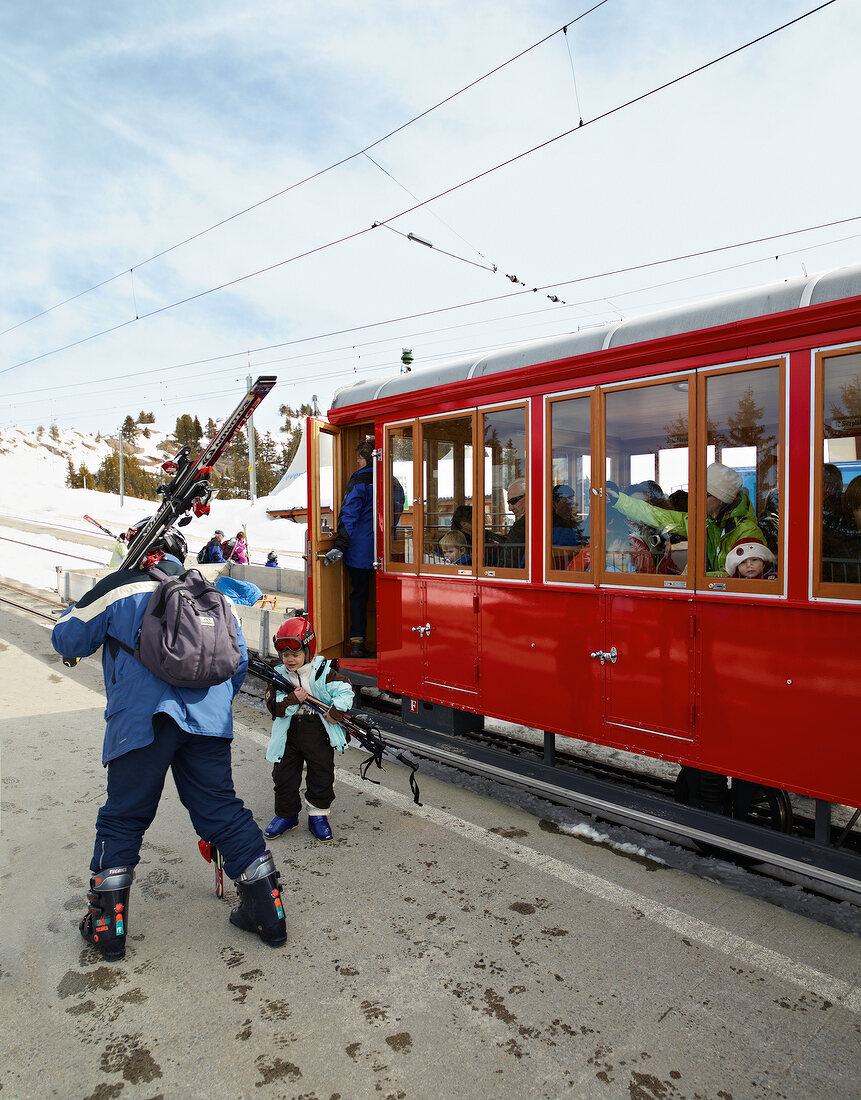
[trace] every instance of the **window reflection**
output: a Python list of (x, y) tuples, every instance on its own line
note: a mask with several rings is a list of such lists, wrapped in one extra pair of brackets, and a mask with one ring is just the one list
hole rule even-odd
[[(605, 572), (623, 573), (685, 575), (687, 571), (688, 502), (688, 382), (678, 382), (607, 393), (606, 402), (606, 451)], [(575, 568), (586, 559), (585, 549), (575, 560)]]
[(320, 528), (321, 534), (331, 534), (334, 530), (334, 517), (333, 513), (334, 493), (334, 470), (333, 459), (334, 447), (333, 436), (327, 432), (321, 431), (318, 435), (319, 458), (318, 473), (318, 485), (320, 513)]
[(548, 504), (550, 535), (550, 569), (589, 571), (590, 556), (587, 550), (590, 538), (591, 480), (591, 404), (588, 396), (553, 402), (550, 413), (550, 497)]
[(526, 569), (527, 551), (529, 493), (526, 475), (527, 465), (526, 440), (526, 411), (524, 406), (485, 413), (483, 417), (483, 450), (484, 516), (475, 518), (481, 524), (485, 566), (495, 569)]
[(386, 491), (389, 522), (389, 560), (393, 563), (410, 563), (414, 562), (413, 497), (413, 429), (411, 425), (389, 429), (387, 433), (386, 459), (387, 463)]
[(823, 372), (823, 430), (824, 442), (820, 472), (822, 543), (821, 579), (826, 582), (846, 584), (861, 584), (861, 353), (825, 358)]
[[(465, 416), (436, 421), (425, 421), (422, 425), (424, 510), (423, 560), (426, 565), (440, 566), (444, 569), (453, 568), (458, 559), (471, 556), (472, 540), (473, 467), (472, 416)], [(466, 549), (454, 558), (447, 554), (442, 545), (443, 537), (452, 532), (457, 512), (457, 529), (466, 544)]]
[(715, 375), (706, 378), (706, 488), (703, 559), (706, 573), (712, 575), (726, 574), (737, 579), (770, 579), (777, 576), (779, 512), (778, 465), (780, 422), (780, 368), (774, 367)]

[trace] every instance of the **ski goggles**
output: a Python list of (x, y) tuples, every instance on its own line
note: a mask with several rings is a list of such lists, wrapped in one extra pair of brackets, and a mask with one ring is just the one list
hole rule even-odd
[(291, 637), (280, 638), (274, 641), (275, 649), (280, 652), (285, 650), (298, 651), (304, 648), (307, 643), (303, 642), (300, 638), (291, 636)]

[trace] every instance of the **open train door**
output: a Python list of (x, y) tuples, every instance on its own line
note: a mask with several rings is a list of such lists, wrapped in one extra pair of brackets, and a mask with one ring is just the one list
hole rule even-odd
[(342, 489), (340, 482), (340, 461), (335, 462), (339, 451), (339, 430), (326, 422), (310, 418), (306, 422), (308, 508), (308, 609), (317, 637), (317, 653), (326, 656), (337, 656), (343, 652), (345, 622), (343, 562), (325, 567), (320, 560), (333, 546), (338, 507)]

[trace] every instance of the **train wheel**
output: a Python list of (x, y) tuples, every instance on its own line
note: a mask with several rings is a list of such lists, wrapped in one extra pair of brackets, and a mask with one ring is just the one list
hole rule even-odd
[(792, 827), (792, 809), (789, 797), (785, 791), (776, 788), (735, 779), (732, 786), (732, 816), (738, 820), (742, 820), (781, 832), (789, 832)]

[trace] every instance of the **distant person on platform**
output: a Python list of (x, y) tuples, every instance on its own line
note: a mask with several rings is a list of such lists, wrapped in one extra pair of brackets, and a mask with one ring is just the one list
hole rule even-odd
[[(248, 657), (239, 620), (235, 620), (239, 659), (233, 676), (210, 687), (177, 688), (151, 672), (133, 654), (156, 582), (142, 567), (111, 572), (67, 610), (52, 629), (53, 648), (66, 659), (86, 657), (100, 649), (107, 704), (102, 761), (107, 770), (107, 798), (97, 815), (87, 910), (78, 927), (84, 940), (96, 947), (107, 962), (124, 958), (129, 930), (129, 898), (144, 836), (155, 816), (169, 770), (198, 835), (216, 846), (237, 889), (240, 904), (230, 912), (230, 922), (276, 948), (286, 942), (286, 922), (275, 865), (260, 829), (234, 790), (231, 759), (233, 701), (246, 675)], [(165, 574), (183, 575), (186, 542), (180, 531), (171, 527), (151, 544), (144, 560), (156, 563)], [(130, 541), (148, 520), (143, 520), (127, 534)], [(192, 910), (185, 915), (190, 927), (196, 924)]]
[(127, 534), (124, 530), (119, 536), (113, 550), (109, 565), (113, 567), (121, 565), (127, 554)]
[(265, 565), (269, 567), (279, 568), (278, 556), (276, 552), (273, 550), (268, 553), (267, 558)]
[(205, 548), (205, 552), (201, 560), (204, 563), (223, 563), (225, 559), (223, 552), (222, 545), (224, 538), (224, 531), (217, 529)]
[(357, 468), (348, 482), (342, 503), (333, 547), (323, 558), (324, 565), (332, 565), (343, 557), (351, 582), (350, 607), (350, 658), (364, 658), (372, 655), (365, 646), (367, 631), (367, 606), (373, 569), (374, 538), (373, 533), (373, 470), (371, 463), (373, 452), (373, 440), (363, 439), (357, 446)]
[(233, 547), (228, 558), (241, 564), (248, 565), (248, 557), (246, 537), (244, 531), (239, 531), (236, 536)]

